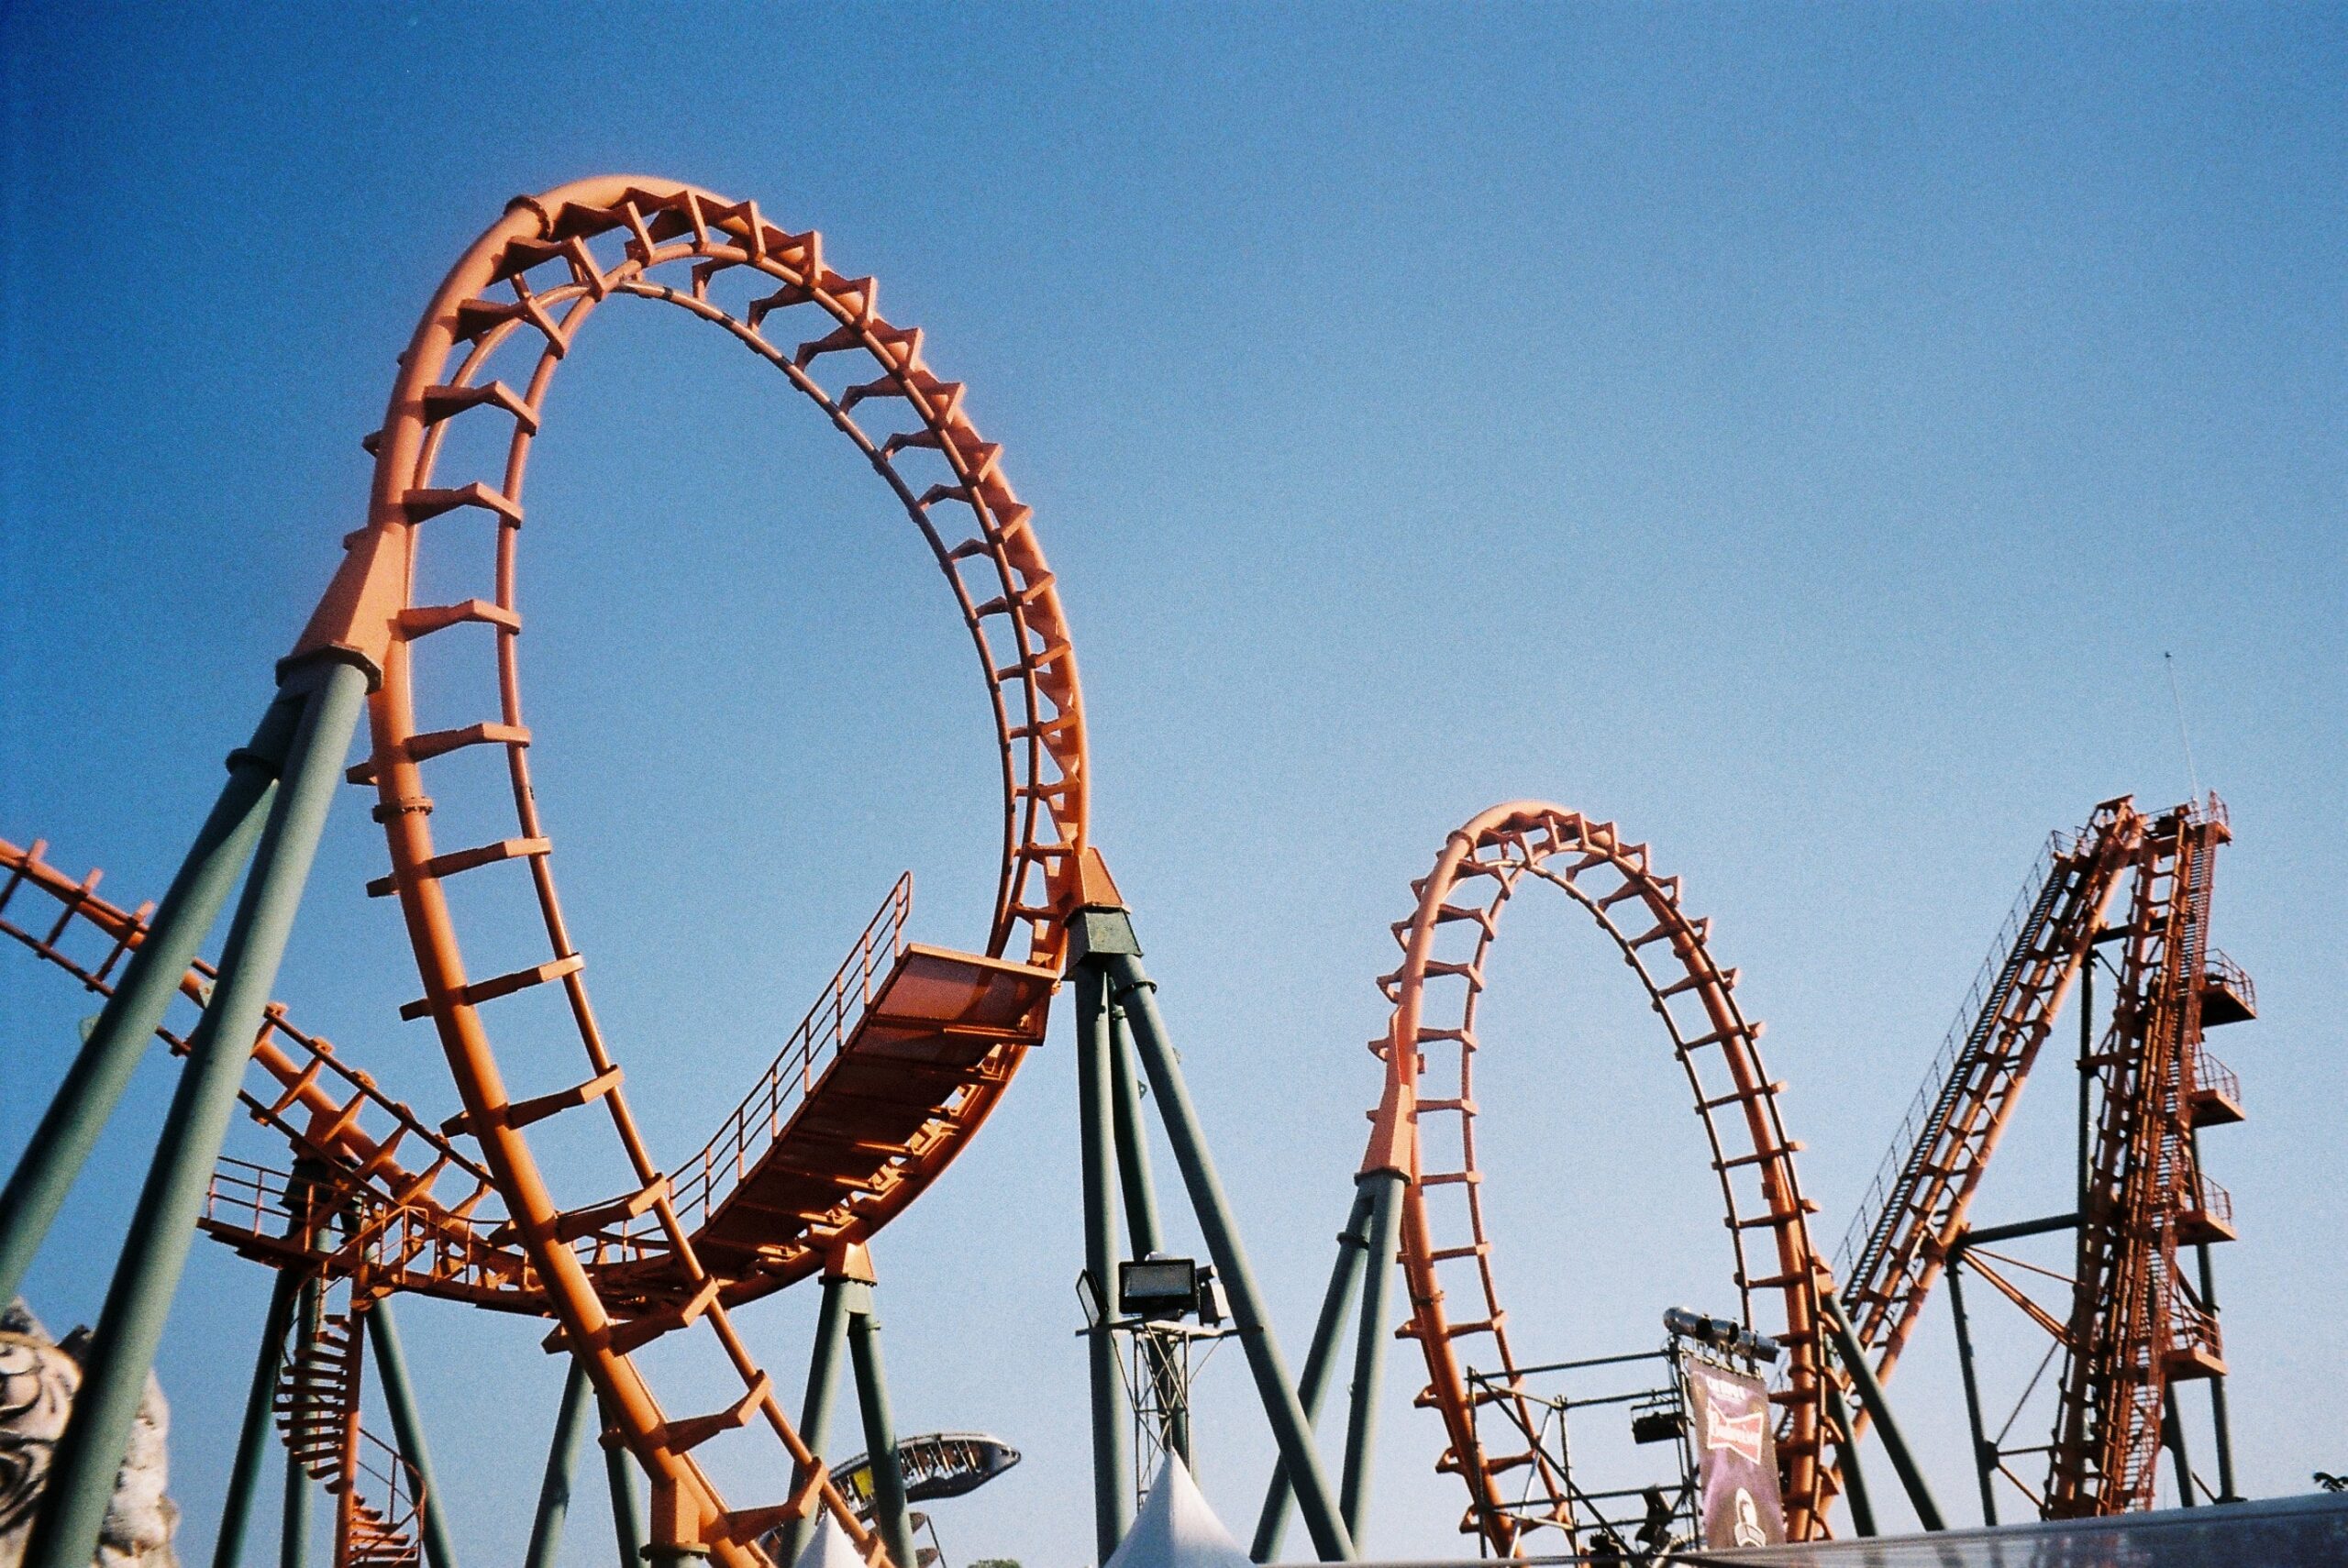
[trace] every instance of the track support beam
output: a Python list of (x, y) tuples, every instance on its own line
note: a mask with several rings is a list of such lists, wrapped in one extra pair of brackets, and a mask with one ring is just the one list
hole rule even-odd
[[(1319, 1410), (1337, 1344), (1350, 1313), (1361, 1278), (1363, 1260), (1370, 1248), (1367, 1234), (1375, 1198), (1365, 1182), (1357, 1182), (1352, 1207), (1338, 1240), (1338, 1253), (1320, 1310), (1298, 1394), (1307, 1419), (1317, 1427)], [(1249, 1552), (1253, 1562), (1268, 1563), (1277, 1556), (1293, 1496), (1284, 1463), (1276, 1464)], [(1348, 1529), (1357, 1533), (1357, 1526), (1348, 1518)]]
[(312, 660), (286, 671), (283, 692), (299, 703), (300, 715), (248, 880), (227, 939), (213, 999), (190, 1038), (188, 1056), (87, 1355), (73, 1420), (61, 1438), (25, 1558), (27, 1568), (89, 1568), (131, 1429), (238, 1095), (369, 684), (368, 673), (353, 662)]
[(1999, 1461), (1999, 1447), (1987, 1437), (1979, 1396), (1968, 1316), (1964, 1304), (1961, 1278), (1964, 1251), (1962, 1239), (1949, 1253), (1945, 1272), (1975, 1466), (1977, 1472), (1985, 1528), (1998, 1525), (1994, 1484)]
[(303, 709), (298, 699), (282, 696), (269, 706), (248, 745), (228, 756), (228, 778), (154, 915), (147, 937), (130, 956), (114, 995), (110, 997), (0, 1194), (0, 1304), (17, 1295), (28, 1269), (214, 923), (270, 816), (267, 804)]
[[(847, 1270), (853, 1261), (844, 1254), (836, 1254), (827, 1262), (799, 1427), (801, 1438), (812, 1453), (822, 1455), (829, 1440), (829, 1427), (838, 1361), (847, 1342), (849, 1290), (858, 1283)], [(784, 1528), (780, 1568), (791, 1568), (805, 1550), (818, 1524), (818, 1512), (814, 1510)], [(798, 1495), (810, 1477), (803, 1474), (794, 1475), (793, 1496)]]
[[(645, 1562), (646, 1532), (643, 1509), (631, 1455), (624, 1444), (613, 1443), (604, 1446), (606, 1476), (612, 1505), (615, 1540), (622, 1568), (634, 1568)], [(604, 1430), (616, 1429), (616, 1417), (607, 1403), (599, 1399), (599, 1418)]]
[(898, 1568), (912, 1568), (917, 1562), (908, 1517), (903, 1477), (889, 1402), (880, 1340), (881, 1327), (873, 1305), (869, 1285), (855, 1285), (849, 1300), (848, 1343), (872, 1478), (874, 1522)]
[(581, 1431), (593, 1396), (584, 1363), (574, 1356), (570, 1363), (549, 1446), (547, 1463), (525, 1558), (524, 1568), (554, 1568), (570, 1502)]
[(1377, 1409), (1384, 1356), (1391, 1336), (1387, 1329), (1389, 1295), (1395, 1275), (1407, 1176), (1390, 1168), (1364, 1173), (1358, 1181), (1373, 1193), (1361, 1313), (1357, 1333), (1342, 1483), (1342, 1513), (1347, 1530), (1358, 1539), (1365, 1524), (1370, 1489)]
[(1840, 1472), (1849, 1502), (1855, 1533), (1861, 1538), (1876, 1537), (1877, 1530), (1860, 1457), (1855, 1426), (1839, 1385), (1830, 1378), (1824, 1381), (1828, 1419), (1840, 1451)]
[(1891, 1463), (1924, 1530), (1936, 1532), (1944, 1529), (1944, 1519), (1924, 1476), (1892, 1414), (1883, 1389), (1858, 1344), (1842, 1304), (1832, 1290), (1821, 1290), (1818, 1297), (1839, 1355), (1866, 1411), (1874, 1421)]
[(1102, 969), (1089, 964), (1076, 972), (1080, 1153), (1085, 1242), (1085, 1270), (1094, 1298), (1091, 1305), (1093, 1317), (1087, 1334), (1097, 1560), (1105, 1564), (1131, 1526), (1133, 1487), (1128, 1438), (1129, 1410), (1116, 1364), (1116, 1346), (1108, 1325), (1116, 1314), (1117, 1216), (1113, 1163), (1114, 1117), (1111, 1103), (1113, 1040), (1108, 977)]
[[(1356, 1552), (1313, 1448), (1311, 1430), (1270, 1326), (1268, 1317), (1162, 1018), (1124, 911), (1080, 911), (1076, 955), (1082, 966), (1106, 976), (1111, 999), (1124, 1007), (1141, 1062), (1209, 1253), (1228, 1297), (1232, 1318), (1315, 1550), (1323, 1561), (1351, 1561)], [(1123, 940), (1103, 944), (1093, 939), (1096, 926), (1122, 927)]]
[(423, 1543), (429, 1568), (458, 1568), (445, 1508), (436, 1506), (439, 1496), (407, 1366), (388, 1297), (375, 1302), (365, 1314), (368, 1335), (402, 1457), (415, 1472), (425, 1505), (422, 1510)]
[(286, 1268), (275, 1274), (213, 1554), (214, 1568), (239, 1568), (264, 1456), (269, 1447), (274, 1398), (279, 1386), (285, 1343), (304, 1282), (301, 1272)]

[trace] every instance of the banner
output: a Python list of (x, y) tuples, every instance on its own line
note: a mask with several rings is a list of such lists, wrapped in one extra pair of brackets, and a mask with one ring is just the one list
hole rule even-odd
[(1714, 1550), (1784, 1543), (1784, 1518), (1766, 1386), (1759, 1379), (1683, 1350), (1680, 1364), (1689, 1403), (1697, 1463), (1702, 1546)]

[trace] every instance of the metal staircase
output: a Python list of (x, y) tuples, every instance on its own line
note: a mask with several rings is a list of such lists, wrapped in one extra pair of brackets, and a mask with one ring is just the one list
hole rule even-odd
[(300, 1468), (338, 1499), (335, 1568), (418, 1568), (424, 1497), (414, 1469), (395, 1451), (360, 1427), (365, 1326), (363, 1307), (295, 1324), (293, 1344), (282, 1364), (274, 1408), (278, 1428)]
[(2143, 832), (2143, 820), (2124, 798), (2103, 803), (2078, 836), (2055, 835), (2025, 886), (1932, 1067), (1835, 1263), (1843, 1300), (1860, 1344), (1878, 1353), (1877, 1376), (1888, 1373), (1909, 1337), (1950, 1248), (1963, 1230), (1968, 1207), (2041, 1045), (2086, 959)]

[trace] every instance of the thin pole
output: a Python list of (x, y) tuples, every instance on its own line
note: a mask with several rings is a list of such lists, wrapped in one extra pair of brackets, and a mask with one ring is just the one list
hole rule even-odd
[[(1308, 1353), (1298, 1396), (1308, 1421), (1317, 1426), (1317, 1419), (1335, 1347), (1360, 1281), (1363, 1260), (1369, 1247), (1367, 1232), (1374, 1199), (1368, 1183), (1358, 1179), (1347, 1220), (1337, 1237), (1338, 1250)], [(1277, 1556), (1293, 1496), (1283, 1464), (1276, 1463), (1250, 1550), (1251, 1560), (1268, 1563)]]
[[(2219, 1373), (2210, 1380), (2214, 1441), (2219, 1476), (2218, 1503), (2229, 1503), (2242, 1500), (2236, 1487), (2224, 1374)], [(2198, 1276), (2202, 1308), (2214, 1322), (2220, 1319), (2221, 1310), (2214, 1282), (2213, 1262), (2209, 1242), (2196, 1243)], [(2202, 1168), (2198, 1128), (2189, 1131), (2196, 1172)]]
[(1104, 955), (1116, 998), (1125, 1007), (1143, 1066), (1202, 1233), (1230, 1299), (1232, 1317), (1316, 1551), (1324, 1561), (1350, 1561), (1356, 1556), (1349, 1534), (1335, 1507), (1312, 1444), (1312, 1434), (1270, 1327), (1268, 1317), (1157, 1008), (1153, 988), (1135, 954)]
[(556, 1419), (532, 1529), (526, 1552), (524, 1568), (554, 1568), (570, 1505), (581, 1435), (593, 1393), (583, 1360), (571, 1358)]
[(276, 1272), (265, 1317), (247, 1404), (222, 1512), (213, 1561), (215, 1568), (239, 1568), (267, 1443), (287, 1336), (303, 1284), (302, 1270), (288, 1268)]
[(2190, 1508), (2198, 1504), (2174, 1383), (2164, 1386), (2164, 1403), (2162, 1421), (2162, 1439), (2172, 1457), (2180, 1506)]
[(1357, 1539), (1365, 1527), (1374, 1455), (1375, 1419), (1385, 1353), (1390, 1339), (1387, 1302), (1396, 1269), (1402, 1201), (1409, 1178), (1400, 1171), (1386, 1169), (1366, 1173), (1361, 1180), (1374, 1194), (1366, 1262), (1362, 1309), (1358, 1322), (1341, 1495), (1342, 1516), (1348, 1534)]
[[(637, 1493), (630, 1454), (623, 1444), (607, 1441), (604, 1446), (608, 1487), (612, 1502), (614, 1525), (621, 1568), (636, 1568), (644, 1561), (645, 1533), (641, 1501)], [(610, 1409), (599, 1400), (599, 1417), (603, 1429), (608, 1432), (616, 1427)]]
[(1949, 1252), (1945, 1272), (1983, 1512), (1984, 1526), (1995, 1527), (1998, 1523), (1993, 1485), (1998, 1461), (1998, 1447), (1987, 1439), (1977, 1385), (1969, 1321), (1963, 1301), (1961, 1280), (1963, 1244), (1962, 1240)]
[(870, 1286), (858, 1286), (864, 1307), (849, 1312), (848, 1341), (873, 1485), (873, 1506), (876, 1523), (897, 1568), (917, 1568), (917, 1559), (907, 1516), (903, 1477), (889, 1406), (880, 1341), (880, 1324), (871, 1307)]
[(1130, 1028), (1122, 1006), (1110, 1007), (1112, 1032), (1110, 1060), (1117, 1162), (1133, 1258), (1141, 1260), (1160, 1250), (1161, 1233)]
[(1831, 1378), (1824, 1379), (1827, 1411), (1841, 1453), (1841, 1474), (1850, 1506), (1855, 1533), (1861, 1538), (1876, 1537), (1877, 1529), (1866, 1485), (1855, 1424), (1839, 1385)]
[(376, 1302), (367, 1312), (368, 1331), (401, 1454), (415, 1472), (424, 1506), (421, 1510), (423, 1542), (430, 1568), (458, 1568), (446, 1511), (435, 1479), (417, 1406), (388, 1297)]
[(14, 1298), (43, 1240), (233, 888), (264, 826), (267, 802), (301, 707), (282, 698), (269, 705), (248, 746), (229, 755), (228, 778), (111, 995), (0, 1194), (0, 1304)]
[[(836, 1369), (847, 1331), (847, 1293), (853, 1281), (840, 1274), (825, 1273), (799, 1430), (809, 1452), (821, 1456), (828, 1441), (828, 1429), (836, 1383)], [(778, 1568), (791, 1568), (804, 1551), (816, 1528), (820, 1512), (818, 1507), (785, 1527)], [(794, 1475), (794, 1496), (809, 1477), (800, 1473)]]
[(1087, 1273), (1096, 1296), (1097, 1320), (1090, 1327), (1087, 1340), (1091, 1403), (1098, 1562), (1106, 1563), (1131, 1526), (1131, 1463), (1128, 1446), (1129, 1415), (1109, 1323), (1117, 1314), (1117, 1225), (1111, 1083), (1112, 1033), (1107, 981), (1100, 968), (1080, 965), (1077, 977), (1080, 1122)]
[[(281, 1509), (280, 1568), (305, 1568), (311, 1540), (312, 1478), (293, 1444), (287, 1445)], [(304, 1281), (299, 1293), (293, 1359), (297, 1369), (307, 1360), (320, 1326), (323, 1304), (323, 1284), (314, 1276)]]
[(2170, 687), (2179, 733), (2181, 748), (2187, 769), (2193, 800), (2198, 801), (2201, 793), (2187, 730), (2186, 720), (2172, 655), (2165, 650), (2163, 656)]
[(2093, 1027), (2095, 952), (2091, 944), (2080, 975), (2081, 998), (2078, 1034), (2077, 1135), (2077, 1212), (2083, 1216), (2089, 1210), (2090, 1100), (2094, 1068)]
[(72, 1420), (55, 1452), (44, 1501), (25, 1555), (26, 1568), (87, 1568), (94, 1557), (130, 1431), (263, 1014), (366, 692), (367, 676), (353, 664), (336, 662), (293, 673), (316, 675), (224, 950), (215, 997), (190, 1038), (188, 1057), (90, 1348)]
[(1923, 1529), (1937, 1532), (1945, 1527), (1925, 1478), (1891, 1413), (1885, 1393), (1856, 1342), (1841, 1303), (1832, 1291), (1821, 1291), (1818, 1296), (1838, 1353), (1866, 1410), (1872, 1418), (1888, 1454)]

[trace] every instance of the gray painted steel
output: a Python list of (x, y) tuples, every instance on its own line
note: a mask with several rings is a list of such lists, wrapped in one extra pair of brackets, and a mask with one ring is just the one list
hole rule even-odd
[(33, 1258), (223, 906), (270, 815), (264, 810), (302, 706), (282, 698), (270, 704), (248, 745), (228, 757), (229, 777), (150, 922), (148, 937), (131, 955), (116, 985), (0, 1194), (0, 1305), (13, 1299)]
[(375, 1303), (367, 1312), (368, 1331), (401, 1454), (415, 1472), (425, 1506), (422, 1512), (423, 1543), (429, 1568), (458, 1568), (445, 1508), (437, 1505), (439, 1497), (418, 1409), (392, 1311), (393, 1302), (387, 1297)]
[(326, 661), (287, 672), (289, 680), (306, 684), (301, 719), (224, 949), (215, 997), (191, 1036), (187, 1059), (87, 1357), (73, 1417), (56, 1451), (43, 1506), (26, 1551), (26, 1568), (89, 1568), (138, 1408), (218, 1156), (366, 692), (367, 675), (352, 664)]
[[(1317, 1428), (1319, 1412), (1335, 1348), (1359, 1286), (1363, 1259), (1370, 1245), (1367, 1234), (1374, 1202), (1373, 1194), (1364, 1179), (1357, 1178), (1356, 1192), (1346, 1224), (1337, 1238), (1338, 1252), (1308, 1353), (1299, 1395), (1307, 1420)], [(1268, 1562), (1277, 1556), (1293, 1496), (1284, 1464), (1276, 1463), (1249, 1553), (1253, 1562)], [(1348, 1529), (1357, 1531), (1355, 1522), (1348, 1518)]]
[(1229, 1300), (1233, 1320), (1281, 1456), (1295, 1486), (1300, 1510), (1323, 1561), (1352, 1561), (1355, 1551), (1313, 1448), (1312, 1433), (1270, 1327), (1267, 1311), (1156, 1001), (1153, 988), (1135, 955), (1114, 955), (1106, 959), (1116, 998), (1126, 1010), (1139, 1054), (1194, 1211)]
[(584, 1416), (592, 1399), (592, 1386), (582, 1360), (571, 1358), (550, 1441), (548, 1459), (523, 1568), (554, 1568), (570, 1502)]

